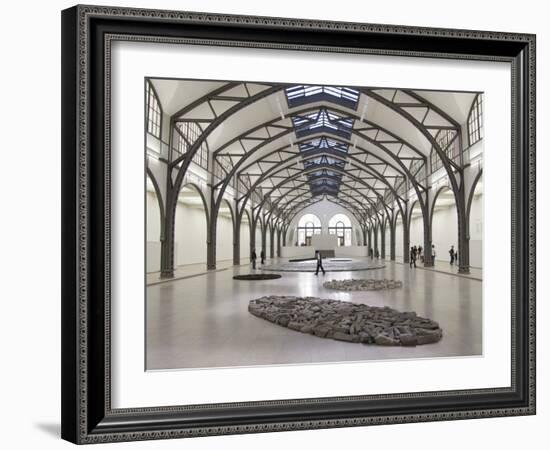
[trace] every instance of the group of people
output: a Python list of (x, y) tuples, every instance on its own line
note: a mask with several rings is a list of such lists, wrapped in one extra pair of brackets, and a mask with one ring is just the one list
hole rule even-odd
[(379, 251), (377, 247), (374, 251), (372, 247), (370, 248), (369, 249), (369, 255), (372, 260), (374, 256), (377, 260), (380, 256)]
[[(257, 257), (255, 249), (253, 249), (251, 254), (251, 258), (252, 268), (255, 269), (256, 269), (256, 263)], [(260, 253), (261, 262), (261, 266), (265, 264), (265, 253), (263, 249), (262, 249)]]
[[(423, 263), (424, 261), (424, 255), (422, 246), (418, 246), (414, 246), (410, 248), (409, 260), (409, 264), (411, 268), (414, 267), (416, 268), (416, 261), (419, 260)], [(435, 258), (436, 254), (435, 249), (435, 245), (432, 244), (431, 255), (432, 253), (432, 258), (436, 259)]]
[[(424, 255), (422, 246), (415, 246), (410, 247), (409, 264), (410, 268), (416, 268), (416, 261), (419, 260), (424, 263)], [(322, 256), (320, 252), (316, 250), (315, 253), (315, 257), (317, 265), (315, 275), (318, 275), (320, 269), (325, 276), (325, 270), (322, 264)], [(452, 245), (449, 251), (451, 265), (458, 261), (458, 253)], [(252, 268), (256, 270), (256, 263), (257, 257), (255, 249), (252, 250), (251, 257)], [(369, 254), (372, 259), (374, 257), (379, 258), (378, 249), (374, 252), (372, 248), (369, 249)], [(265, 253), (263, 249), (260, 251), (261, 265), (265, 265)], [(432, 257), (435, 261), (436, 254), (434, 245), (432, 245)]]
[[(410, 267), (416, 267), (416, 261), (419, 260), (424, 263), (424, 254), (422, 253), (423, 249), (421, 246), (414, 246), (410, 248)], [(451, 248), (449, 249), (450, 261), (451, 266), (456, 262), (458, 262), (458, 252), (454, 249), (454, 245), (451, 245)], [(435, 251), (435, 247), (436, 246), (432, 245), (432, 257), (435, 261), (436, 254)]]

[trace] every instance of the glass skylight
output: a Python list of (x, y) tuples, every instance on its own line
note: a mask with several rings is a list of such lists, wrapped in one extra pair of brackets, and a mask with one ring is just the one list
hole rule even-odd
[(292, 118), (296, 136), (301, 137), (320, 132), (330, 133), (348, 139), (351, 137), (351, 132), (353, 125), (353, 119), (351, 118), (340, 116), (323, 108), (321, 109), (302, 116), (295, 116)]
[(354, 89), (346, 87), (334, 86), (304, 85), (297, 85), (286, 89), (285, 90), (289, 107), (293, 107), (320, 101), (327, 101), (341, 105), (356, 110), (359, 98), (359, 92)]
[(348, 144), (336, 141), (330, 138), (322, 136), (324, 137), (314, 139), (308, 142), (299, 144), (300, 151), (308, 151), (316, 149), (327, 149), (339, 151), (344, 153), (348, 153)]

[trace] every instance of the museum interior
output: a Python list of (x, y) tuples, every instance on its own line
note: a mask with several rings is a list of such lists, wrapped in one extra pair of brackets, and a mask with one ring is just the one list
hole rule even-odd
[[(343, 362), (387, 359), (474, 356), (482, 355), (483, 168), (483, 93), (387, 88), (151, 78), (145, 81), (146, 311), (146, 369), (153, 370)], [(290, 315), (281, 313), (290, 299), (294, 302)], [(399, 320), (388, 319), (393, 310), (400, 312)], [(337, 316), (340, 307), (347, 308), (346, 317)], [(375, 328), (391, 322), (391, 331)], [(372, 323), (360, 322), (373, 315)], [(319, 322), (320, 313), (329, 325)]]

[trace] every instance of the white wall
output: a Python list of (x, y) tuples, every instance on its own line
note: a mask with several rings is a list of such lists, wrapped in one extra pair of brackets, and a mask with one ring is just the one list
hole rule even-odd
[(478, 195), (473, 197), (470, 214), (470, 266), (477, 268), (483, 268), (483, 262), (482, 245), (483, 239), (483, 222), (484, 224), (483, 215), (483, 195)]
[[(433, 215), (432, 230), (432, 242), (435, 247), (436, 256), (435, 261), (449, 262), (450, 258), (449, 251), (452, 244), (454, 247), (455, 251), (458, 251), (458, 221), (456, 207), (453, 203), (452, 205), (435, 210)], [(423, 241), (420, 241), (423, 246)]]
[(395, 252), (396, 256), (396, 261), (404, 262), (403, 261), (403, 223), (400, 217), (402, 216), (399, 216), (399, 217), (396, 224), (396, 234), (395, 238), (396, 242), (396, 248)]
[(203, 208), (195, 207), (191, 207), (179, 201), (176, 210), (175, 233), (175, 252), (176, 250), (175, 260), (177, 266), (191, 264), (206, 263), (207, 245), (207, 233), (205, 212)]
[(232, 217), (224, 215), (219, 215), (217, 222), (217, 236), (216, 241), (217, 245), (216, 252), (216, 261), (219, 262), (233, 259), (233, 228)]
[(322, 234), (328, 234), (328, 223), (333, 216), (337, 214), (344, 214), (350, 219), (352, 227), (351, 245), (358, 245), (357, 236), (355, 230), (360, 229), (359, 221), (348, 211), (342, 207), (329, 201), (323, 200), (300, 211), (292, 220), (289, 228), (289, 232), (287, 236), (292, 237), (292, 240), (287, 239), (287, 245), (294, 245), (297, 238), (296, 228), (301, 217), (306, 214), (314, 214), (321, 220)]
[(267, 227), (266, 232), (266, 240), (265, 255), (266, 259), (270, 258), (271, 252), (270, 254), (271, 236), (270, 229), (271, 228)]
[(161, 227), (160, 222), (160, 209), (156, 194), (150, 191), (147, 191), (146, 196), (147, 214), (146, 221), (147, 225), (146, 230), (146, 239), (147, 243), (146, 254), (147, 272), (155, 272), (160, 271), (161, 243), (160, 240)]
[(247, 262), (245, 261), (250, 258), (250, 230), (248, 222), (241, 222), (240, 229), (240, 253), (241, 263)]
[(368, 248), (365, 246), (343, 246), (335, 248), (335, 257), (339, 258), (344, 257), (364, 257), (368, 256)]
[(256, 227), (255, 236), (255, 245), (256, 253), (258, 260), (259, 260), (262, 247), (262, 234), (261, 227), (258, 220), (258, 222)]
[(323, 250), (327, 250), (335, 248), (338, 246), (338, 239), (336, 235), (320, 234), (322, 235), (313, 235), (311, 241), (311, 246), (316, 249)]
[(387, 223), (385, 231), (385, 257), (389, 259), (390, 258), (391, 238), (390, 224), (388, 223)]
[[(432, 241), (435, 246), (436, 256), (436, 261), (449, 262), (449, 255), (448, 251), (451, 245), (455, 245), (455, 250), (458, 250), (458, 225), (455, 205), (454, 204), (447, 207), (443, 207), (434, 211), (432, 227)], [(482, 268), (482, 243), (483, 221), (483, 195), (478, 195), (473, 198), (470, 216), (470, 265), (475, 268)], [(423, 224), (422, 215), (411, 220), (410, 246), (420, 245), (424, 248), (423, 233)], [(399, 220), (396, 227), (396, 258), (399, 262), (403, 260), (403, 229), (401, 220)], [(389, 257), (389, 242), (386, 242), (386, 256)], [(385, 238), (389, 241), (389, 232)]]
[(314, 257), (314, 250), (312, 246), (307, 247), (295, 246), (281, 246), (281, 256), (284, 258), (299, 258)]
[[(410, 233), (410, 247), (421, 245), (424, 248), (424, 242), (423, 219), (421, 213), (417, 216), (411, 216)], [(412, 212), (416, 213), (420, 213), (421, 211), (420, 207), (417, 204)], [(435, 222), (435, 215), (434, 220)]]

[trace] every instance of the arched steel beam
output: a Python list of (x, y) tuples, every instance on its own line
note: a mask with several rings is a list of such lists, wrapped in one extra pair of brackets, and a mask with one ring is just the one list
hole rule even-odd
[[(353, 162), (357, 162), (357, 165), (349, 161), (345, 155), (331, 152), (316, 152), (299, 154), (282, 161), (271, 168), (257, 179), (251, 187), (250, 189), (255, 189), (258, 187), (269, 178), (275, 176), (280, 172), (294, 168), (295, 163), (286, 166), (282, 166), (288, 163), (300, 156), (302, 158), (299, 162), (307, 162), (322, 156), (327, 156), (350, 165), (356, 170), (359, 170), (365, 172), (371, 177), (385, 184), (396, 198), (405, 201), (397, 193), (391, 185), (384, 177), (383, 175), (374, 170), (369, 167), (364, 167), (364, 163), (360, 160), (352, 159)], [(375, 188), (369, 185), (370, 190), (383, 202), (383, 195), (377, 192)], [(350, 175), (346, 171), (346, 175)], [(241, 196), (240, 200), (245, 196)]]
[[(432, 227), (433, 223), (433, 217), (437, 200), (439, 196), (443, 191), (448, 190), (452, 193), (452, 189), (450, 187), (446, 186), (441, 186), (436, 192), (432, 200), (432, 206), (430, 209), (429, 222), (430, 220), (430, 227)], [(455, 207), (456, 209), (456, 204)]]
[[(280, 188), (286, 184), (305, 174), (316, 171), (321, 170), (324, 168), (330, 168), (331, 171), (338, 172), (343, 174), (347, 173), (344, 170), (335, 168), (328, 165), (320, 165), (320, 167), (317, 167), (303, 170), (298, 173), (297, 174), (287, 178), (280, 183), (270, 189), (268, 193), (264, 194), (264, 197), (261, 202), (257, 205), (255, 205), (254, 209), (260, 209), (269, 197), (272, 192)], [(364, 185), (364, 183), (360, 178), (353, 177), (355, 182), (356, 181)], [(305, 182), (302, 184), (309, 183), (309, 180)], [(328, 166), (324, 167), (323, 166)]]
[[(292, 179), (296, 178), (296, 175), (307, 173), (306, 170), (313, 171), (321, 170), (325, 169), (340, 173), (354, 179), (354, 181), (359, 182), (373, 192), (381, 202), (387, 214), (389, 215), (391, 210), (393, 210), (393, 206), (387, 205), (385, 204), (383, 196), (380, 194), (371, 186), (362, 179), (346, 171), (333, 166), (329, 164), (320, 164), (308, 169), (303, 169), (295, 174)], [(260, 178), (253, 184), (244, 198), (242, 205), (243, 208), (245, 206), (253, 191), (259, 187), (268, 177), (272, 177), (281, 172), (288, 169), (285, 167), (272, 174), (266, 174), (266, 176)], [(384, 179), (379, 180), (387, 185), (397, 199), (398, 207), (402, 208), (401, 202), (399, 200), (401, 199), (394, 190), (394, 188)], [(363, 171), (362, 167), (358, 167), (348, 161), (342, 159), (347, 163)], [(376, 209), (378, 205), (372, 204), (373, 208)], [(308, 158), (303, 161), (309, 160)]]
[[(313, 199), (309, 199), (302, 202), (296, 205), (289, 213), (287, 220), (289, 225), (297, 215), (306, 208), (322, 201), (324, 197), (307, 204)], [(357, 219), (361, 227), (362, 223), (361, 218), (356, 215), (353, 210), (347, 202), (343, 200), (336, 197), (329, 198), (327, 196), (326, 200), (332, 203), (340, 206), (345, 209)], [(339, 203), (340, 200), (343, 204)]]
[[(197, 151), (215, 129), (230, 117), (247, 107), (258, 101), (263, 99), (283, 89), (284, 87), (280, 85), (273, 85), (256, 94), (246, 98), (229, 108), (209, 123), (207, 127), (198, 137), (193, 143), (186, 153), (175, 160), (170, 162), (169, 167), (174, 168), (181, 162), (183, 163), (179, 170), (180, 173), (187, 163), (191, 161)], [(179, 121), (185, 122), (185, 118)]]
[(150, 179), (153, 185), (156, 196), (160, 214), (159, 213), (160, 219), (160, 241), (164, 240), (164, 230), (163, 225), (165, 218), (164, 203), (162, 197), (161, 192), (156, 179), (152, 171), (147, 166), (146, 171), (147, 175)]
[[(330, 157), (349, 164), (357, 170), (361, 170), (367, 173), (372, 177), (385, 184), (392, 192), (396, 198), (404, 201), (397, 193), (391, 185), (382, 177), (378, 174), (372, 174), (370, 168), (365, 168), (354, 164), (347, 160), (344, 156), (331, 153), (319, 153), (315, 152), (308, 157), (301, 160), (305, 162), (323, 155), (330, 156)], [(273, 177), (282, 171), (289, 170), (292, 166), (282, 167), (278, 170), (273, 172), (270, 170), (256, 180), (249, 190), (247, 194), (238, 199), (240, 201), (244, 199), (246, 205), (246, 201), (250, 198), (251, 193), (265, 181), (270, 177)], [(377, 197), (377, 198), (383, 202), (383, 196), (367, 183), (369, 188)], [(334, 169), (335, 167), (331, 165), (324, 164), (314, 166), (317, 168), (321, 167), (330, 170)], [(296, 157), (292, 157), (273, 168), (276, 168), (292, 159)], [(353, 175), (346, 171), (345, 174), (350, 177)]]
[[(341, 198), (336, 197), (332, 195), (325, 195), (320, 199), (316, 199), (316, 197), (304, 200), (300, 202), (295, 205), (287, 212), (286, 217), (295, 217), (295, 212), (302, 210), (307, 207), (317, 203), (321, 201), (325, 198), (332, 203), (337, 204), (344, 208), (351, 214), (355, 217), (359, 224), (362, 225), (365, 221), (365, 217), (358, 213), (355, 206), (351, 203)], [(289, 219), (290, 222), (293, 219)]]
[[(345, 161), (351, 160), (363, 166), (368, 170), (372, 172), (376, 178), (383, 182), (388, 177), (373, 168), (371, 164), (362, 161), (354, 155), (336, 150), (328, 148), (313, 148), (315, 149), (294, 152), (284, 151), (284, 153), (288, 153), (292, 155), (285, 160), (282, 160), (268, 169), (268, 170), (261, 175), (268, 175), (269, 172), (299, 157), (303, 159), (311, 157), (324, 156), (330, 156)], [(258, 159), (250, 163), (236, 174), (239, 178), (248, 169), (256, 164), (263, 162), (264, 158), (268, 158), (277, 153), (292, 147), (288, 145), (285, 145), (270, 152)], [(372, 156), (382, 163), (390, 167), (398, 173), (400, 177), (406, 178), (406, 175), (393, 165), (388, 163), (360, 146), (354, 147), (366, 155)], [(293, 145), (298, 145), (309, 142), (313, 139), (327, 138), (326, 134), (319, 134), (297, 142)], [(351, 143), (329, 136), (331, 140), (348, 145), (352, 145)], [(390, 185), (389, 187), (394, 196), (404, 201)]]
[[(356, 182), (370, 189), (370, 185), (362, 179), (354, 175), (349, 174), (344, 170), (333, 166), (329, 164), (321, 164), (314, 167), (305, 168), (293, 175), (284, 179), (283, 181), (271, 189), (268, 193), (264, 195), (264, 200), (259, 204), (263, 204), (272, 192), (279, 189), (288, 183), (294, 181), (301, 176), (321, 170), (328, 170), (348, 176)], [(363, 197), (373, 205), (375, 203), (355, 188), (350, 186), (339, 178), (323, 175), (315, 179), (330, 179), (339, 182), (352, 189), (355, 189), (357, 193)], [(296, 189), (309, 184), (311, 180), (305, 180), (302, 184), (293, 187)], [(254, 209), (258, 208), (257, 204)]]
[[(189, 182), (182, 186), (182, 189), (187, 186), (189, 186), (193, 188), (200, 197), (202, 202), (202, 204), (205, 214), (205, 215), (207, 230), (210, 225), (210, 215), (208, 209), (208, 204), (204, 195), (204, 194), (198, 185), (192, 182)], [(179, 192), (178, 195), (179, 197)]]
[(424, 106), (434, 111), (446, 120), (455, 128), (457, 132), (460, 132), (461, 126), (454, 118), (437, 106), (418, 93), (412, 90), (408, 89), (398, 89), (405, 93), (411, 97), (424, 104)]
[[(390, 149), (383, 144), (360, 132), (363, 128), (359, 130), (351, 129), (350, 132), (358, 137), (367, 141), (379, 149), (385, 154), (389, 155), (391, 159), (397, 162), (401, 169), (399, 169), (377, 155), (371, 154), (396, 170), (407, 175), (412, 182), (420, 184), (398, 156)], [(417, 159), (421, 159), (425, 162), (427, 157), (423, 153), (410, 143), (381, 126), (366, 120), (356, 114), (332, 107), (326, 107), (327, 111), (334, 112), (341, 115), (346, 115), (351, 118), (376, 129), (388, 135), (398, 143), (406, 146), (419, 155)], [(242, 155), (243, 157), (233, 167), (227, 178), (231, 178), (235, 174), (236, 170), (245, 160), (268, 144), (295, 131), (294, 127), (289, 127), (277, 135), (265, 139), (259, 144)], [(245, 138), (246, 136), (281, 120), (278, 116), (277, 118), (256, 126), (244, 132), (240, 135), (230, 140), (214, 152), (215, 158), (218, 157), (220, 151), (233, 143)], [(319, 106), (290, 113), (284, 119), (291, 119), (299, 114), (318, 110)], [(279, 151), (283, 151), (287, 146), (283, 146)], [(308, 136), (308, 140), (312, 139), (312, 136)]]
[[(341, 194), (354, 201), (359, 203), (358, 205), (353, 207), (359, 212), (360, 212), (366, 216), (368, 213), (366, 210), (362, 209), (362, 205), (358, 201), (356, 198), (347, 193), (342, 192)], [(285, 204), (285, 208), (292, 202), (298, 198), (302, 197), (305, 195), (310, 195), (312, 192), (306, 192), (301, 194), (297, 195), (291, 199)], [(278, 203), (286, 197), (282, 196), (278, 197), (274, 203), (276, 208), (278, 207)], [(298, 189), (302, 186), (309, 184), (307, 181), (299, 185), (295, 188)], [(363, 197), (368, 201), (366, 202), (372, 201), (366, 197), (362, 196), (361, 192), (357, 192)], [(285, 213), (285, 209), (282, 209), (281, 212), (283, 214)], [(273, 214), (273, 210), (269, 212)], [(314, 196), (308, 198), (318, 197)]]
[[(424, 192), (427, 188), (421, 185), (407, 167), (403, 164), (402, 160), (383, 144), (378, 142), (370, 137), (352, 129), (351, 133), (356, 135), (381, 149), (384, 153), (389, 155), (401, 168), (410, 180), (419, 198), (421, 198), (421, 188)], [(273, 137), (268, 139), (244, 154), (242, 158), (234, 165), (230, 172), (221, 185), (218, 195), (218, 199), (221, 196), (240, 165), (251, 155), (260, 149), (265, 145), (270, 142), (294, 131), (294, 127), (293, 129), (284, 131)], [(355, 114), (351, 114), (345, 111), (330, 107), (326, 110), (346, 115), (368, 125), (372, 125), (381, 131), (385, 133), (397, 141), (417, 152), (424, 158), (424, 165), (427, 158), (417, 149), (411, 144), (405, 141), (388, 130), (371, 122), (365, 120)], [(218, 206), (218, 201), (216, 201), (213, 209), (215, 213)], [(319, 107), (307, 109), (308, 111), (320, 109)], [(284, 118), (292, 117), (294, 115), (290, 114)], [(241, 137), (249, 133), (249, 131), (241, 135)], [(399, 207), (402, 208), (402, 206), (398, 200)], [(272, 121), (266, 123), (272, 123)]]
[(172, 118), (171, 123), (173, 124), (179, 120), (184, 115), (201, 105), (201, 104), (209, 102), (213, 97), (219, 96), (225, 92), (245, 83), (239, 82), (229, 82), (215, 89), (200, 97), (184, 107), (179, 110), (170, 117)]
[[(373, 207), (376, 203), (371, 199), (352, 186), (345, 182), (341, 184), (358, 194), (359, 198), (355, 197), (348, 192), (339, 190), (338, 195), (346, 196), (355, 201), (359, 203), (358, 210), (363, 212), (363, 214), (368, 215), (369, 213), (368, 209), (361, 204), (359, 199), (362, 199), (368, 203)], [(318, 194), (314, 195), (310, 192), (304, 192), (304, 193), (296, 195), (288, 200), (288, 201), (281, 206), (279, 204), (282, 199), (286, 199), (286, 195), (282, 195), (276, 199), (273, 203), (274, 207), (278, 208), (280, 211), (284, 212), (285, 208), (290, 204), (297, 198), (303, 197), (305, 195), (310, 195), (314, 197), (325, 194)], [(310, 184), (308, 180), (302, 184), (297, 186), (296, 189), (298, 189), (302, 186)], [(318, 178), (323, 180), (323, 177)]]
[[(178, 191), (183, 181), (184, 176), (193, 158), (200, 147), (217, 127), (230, 117), (246, 107), (282, 89), (278, 84), (262, 91), (255, 95), (249, 97), (225, 111), (212, 121), (200, 136), (194, 142), (184, 155), (182, 155), (169, 163), (168, 168), (169, 174), (168, 179), (172, 181), (172, 170), (177, 168), (177, 174), (172, 187), (173, 190)], [(172, 198), (171, 208), (176, 207), (173, 198)], [(216, 213), (219, 204), (212, 210)], [(177, 166), (181, 163), (181, 166)]]
[(471, 208), (476, 186), (483, 174), (483, 169), (479, 169), (479, 170), (474, 179), (471, 188), (467, 201), (466, 208), (466, 214), (469, 221), (470, 216)]
[(461, 173), (462, 172), (462, 168), (448, 158), (435, 138), (431, 134), (426, 127), (411, 114), (407, 111), (380, 95), (370, 90), (361, 89), (360, 91), (369, 97), (374, 99), (383, 105), (387, 107), (401, 116), (411, 123), (414, 127), (420, 131), (436, 151), (442, 162), (448, 174), (456, 188), (456, 192), (458, 192), (458, 186), (453, 173), (452, 168)]
[[(279, 202), (286, 197), (282, 196), (277, 198), (275, 202), (273, 203), (275, 207), (279, 208), (282, 213), (284, 213), (286, 209), (292, 202), (301, 197), (311, 194), (311, 192), (305, 192), (297, 195), (287, 201), (281, 209), (279, 206)], [(368, 203), (374, 205), (374, 202), (359, 191), (345, 183), (344, 184), (351, 189), (357, 192), (361, 198), (365, 199)], [(354, 197), (346, 192), (340, 192), (338, 193), (354, 201), (358, 202), (357, 198)], [(368, 216), (368, 211), (361, 208), (362, 204), (358, 204), (360, 205), (355, 207), (358, 211), (362, 212), (362, 215)], [(310, 183), (307, 181), (295, 188), (299, 188)], [(313, 195), (310, 198), (318, 197), (320, 195)], [(328, 194), (323, 193), (322, 195), (332, 195), (327, 193)], [(319, 177), (320, 180), (324, 177)]]

